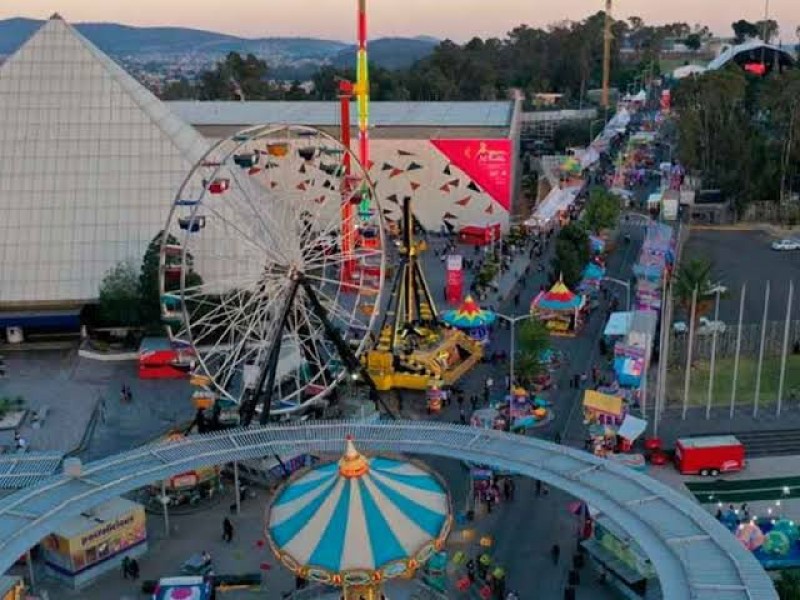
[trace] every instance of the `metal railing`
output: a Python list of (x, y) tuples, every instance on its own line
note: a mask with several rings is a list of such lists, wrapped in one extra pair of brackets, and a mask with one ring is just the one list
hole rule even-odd
[(333, 453), (342, 452), (345, 435), (353, 435), (360, 449), (372, 453), (398, 453), (439, 456), (489, 465), (540, 480), (584, 500), (616, 522), (647, 553), (658, 574), (665, 600), (691, 600), (718, 599), (720, 589), (735, 590), (724, 594), (726, 599), (770, 600), (777, 598), (772, 583), (755, 558), (707, 512), (683, 495), (645, 475), (581, 451), (528, 437), (438, 422), (402, 421), (371, 423), (342, 421), (243, 429), (186, 438), (179, 441), (156, 443), (85, 465), (79, 476), (60, 475), (3, 499), (0, 509), (0, 573), (8, 569), (18, 557), (66, 520), (116, 496), (153, 482), (203, 466), (251, 459), (266, 455), (305, 452)]

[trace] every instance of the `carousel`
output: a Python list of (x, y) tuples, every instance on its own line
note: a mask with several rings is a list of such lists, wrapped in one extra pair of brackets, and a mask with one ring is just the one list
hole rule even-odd
[(531, 305), (532, 314), (544, 322), (552, 335), (574, 335), (582, 327), (582, 312), (585, 302), (585, 297), (574, 293), (564, 284), (563, 279), (559, 280), (550, 290), (541, 292), (535, 297)]
[(384, 582), (392, 579), (413, 577), (419, 568), (443, 548), (452, 524), (450, 495), (435, 474), (414, 463), (379, 457), (365, 457), (357, 451), (352, 439), (347, 437), (344, 454), (340, 460), (313, 468), (284, 486), (276, 495), (268, 511), (266, 533), (271, 548), (280, 561), (297, 576), (317, 583), (341, 587), (343, 600), (379, 600)]
[(448, 325), (464, 332), (473, 339), (483, 344), (488, 344), (490, 329), (496, 320), (496, 314), (488, 310), (482, 309), (469, 294), (458, 309), (453, 310), (449, 310), (443, 313), (442, 318), (443, 322)]

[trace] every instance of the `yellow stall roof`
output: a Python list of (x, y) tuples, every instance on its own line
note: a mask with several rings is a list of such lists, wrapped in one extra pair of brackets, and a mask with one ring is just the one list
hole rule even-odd
[(623, 403), (622, 398), (616, 396), (604, 394), (593, 390), (586, 390), (584, 394), (583, 404), (585, 408), (613, 415), (622, 415)]

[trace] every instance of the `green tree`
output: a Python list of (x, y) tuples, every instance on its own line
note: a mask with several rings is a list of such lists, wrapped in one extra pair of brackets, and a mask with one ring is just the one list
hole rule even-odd
[(692, 33), (685, 38), (684, 41), (685, 46), (691, 50), (697, 52), (702, 46), (702, 39), (699, 33)]
[(781, 202), (785, 202), (788, 198), (790, 189), (789, 183), (797, 172), (797, 165), (800, 160), (800, 72), (793, 70), (773, 75), (766, 83), (761, 93), (760, 104), (768, 114), (772, 140), (776, 141), (780, 148), (779, 168), (780, 172), (780, 188), (779, 197)]
[(800, 577), (796, 570), (783, 570), (780, 572), (780, 576), (775, 582), (775, 587), (780, 599), (781, 600), (800, 600)]
[[(677, 272), (673, 287), (673, 293), (678, 304), (692, 320), (696, 320), (709, 309), (713, 301), (705, 292), (712, 287), (711, 274), (714, 266), (708, 259), (693, 257), (681, 264)], [(695, 290), (697, 290), (697, 295), (694, 314), (690, 314)]]
[(516, 357), (517, 371), (521, 377), (529, 379), (533, 378), (545, 371), (544, 355), (551, 347), (550, 333), (544, 322), (536, 318), (530, 318), (523, 323), (519, 332)]
[[(142, 323), (151, 328), (157, 328), (161, 321), (160, 275), (159, 271), (161, 243), (165, 232), (161, 230), (150, 242), (143, 257), (139, 279), (139, 285), (140, 299), (139, 304)], [(186, 261), (190, 269), (185, 277), (187, 286), (196, 286), (202, 284), (202, 278), (192, 269), (193, 259), (192, 254), (187, 254)], [(180, 280), (177, 278), (165, 280), (165, 292), (172, 292), (180, 290)], [(178, 238), (168, 233), (166, 244), (179, 245)], [(176, 257), (172, 260), (181, 261), (182, 257)]]
[(619, 218), (621, 207), (621, 201), (619, 197), (600, 186), (591, 188), (589, 197), (584, 214), (583, 220), (589, 231), (598, 232), (604, 229), (610, 229), (616, 226)]
[(138, 326), (141, 322), (141, 317), (139, 301), (140, 297), (139, 281), (136, 266), (130, 261), (124, 261), (117, 264), (107, 271), (101, 283), (99, 293), (99, 315), (104, 324), (128, 327)]
[(583, 269), (590, 259), (589, 235), (584, 228), (574, 223), (565, 227), (560, 231), (556, 240), (555, 255), (552, 262), (553, 271), (556, 277), (562, 277), (565, 284), (572, 289), (580, 281)]
[(773, 19), (768, 19), (766, 20), (761, 20), (755, 23), (755, 26), (758, 32), (757, 36), (761, 38), (765, 43), (769, 43), (778, 37), (780, 29), (778, 23)]
[(734, 34), (734, 42), (739, 45), (748, 39), (756, 38), (760, 35), (757, 24), (741, 19), (731, 24)]

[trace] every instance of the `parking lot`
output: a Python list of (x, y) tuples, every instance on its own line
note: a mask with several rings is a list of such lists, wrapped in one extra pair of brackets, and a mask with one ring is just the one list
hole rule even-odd
[[(796, 288), (800, 282), (800, 251), (773, 251), (770, 246), (777, 238), (761, 231), (719, 230), (701, 230), (693, 229), (683, 253), (684, 260), (694, 257), (709, 258), (714, 266), (712, 281), (728, 287), (728, 294), (720, 301), (720, 319), (729, 324), (735, 324), (738, 319), (741, 288), (744, 283), (747, 287), (743, 322), (756, 323), (762, 320), (766, 285), (770, 283), (770, 297), (768, 313), (768, 321), (778, 321), (785, 320), (789, 282), (793, 280)], [(796, 289), (791, 318), (800, 320), (800, 289)]]

